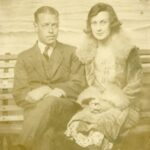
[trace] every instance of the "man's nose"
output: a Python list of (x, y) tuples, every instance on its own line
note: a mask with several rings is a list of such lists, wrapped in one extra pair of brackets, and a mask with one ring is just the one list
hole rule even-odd
[(52, 26), (49, 26), (48, 31), (49, 33), (53, 33), (53, 29)]

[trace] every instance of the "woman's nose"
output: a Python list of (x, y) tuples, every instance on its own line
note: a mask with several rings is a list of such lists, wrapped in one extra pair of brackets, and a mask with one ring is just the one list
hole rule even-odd
[(96, 28), (97, 31), (101, 31), (102, 29), (102, 28), (100, 24), (98, 24)]

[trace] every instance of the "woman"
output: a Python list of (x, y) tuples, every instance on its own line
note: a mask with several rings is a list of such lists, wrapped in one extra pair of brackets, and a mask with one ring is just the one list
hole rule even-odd
[(84, 41), (77, 51), (77, 55), (81, 61), (81, 62), (85, 64), (86, 76), (89, 87), (82, 92), (77, 100), (81, 105), (84, 108), (73, 117), (68, 124), (68, 127), (66, 131), (66, 135), (72, 139), (78, 144), (82, 147), (87, 147), (87, 148), (107, 150), (111, 148), (113, 143), (116, 139), (121, 131), (130, 128), (137, 123), (138, 119), (138, 108), (136, 104), (138, 95), (141, 89), (141, 80), (142, 72), (136, 47), (132, 43), (121, 29), (121, 24), (117, 17), (116, 13), (110, 5), (103, 3), (98, 3), (92, 7), (88, 14), (86, 34), (84, 38)]

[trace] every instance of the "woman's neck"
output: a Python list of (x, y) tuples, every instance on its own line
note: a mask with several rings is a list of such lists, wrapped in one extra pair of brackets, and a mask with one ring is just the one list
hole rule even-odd
[(110, 36), (103, 40), (98, 40), (98, 47), (108, 47), (110, 43), (111, 39), (111, 34)]

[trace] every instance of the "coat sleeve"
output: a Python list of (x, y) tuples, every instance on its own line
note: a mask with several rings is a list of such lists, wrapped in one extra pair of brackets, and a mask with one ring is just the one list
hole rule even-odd
[(127, 74), (126, 83), (127, 83), (123, 90), (125, 94), (128, 98), (129, 99), (131, 104), (135, 102), (135, 101), (138, 97), (141, 92), (142, 86), (142, 75), (143, 73), (139, 57), (138, 53), (138, 49), (136, 48), (134, 48), (134, 50), (133, 48), (129, 54), (127, 61)]
[(71, 69), (69, 77), (67, 81), (59, 83), (54, 84), (50, 84), (50, 87), (55, 88), (55, 87), (60, 88), (65, 91), (67, 97), (74, 98), (76, 99), (77, 97), (80, 93), (87, 85), (85, 74), (85, 69), (84, 65), (80, 62), (78, 58), (75, 54), (75, 53), (72, 54), (71, 63)]
[(30, 103), (26, 101), (25, 102), (25, 98), (28, 92), (32, 90), (32, 89), (37, 87), (40, 85), (33, 85), (29, 84), (28, 78), (28, 74), (25, 66), (25, 60), (23, 56), (24, 55), (19, 54), (21, 55), (18, 55), (18, 56), (14, 72), (15, 76), (14, 77), (13, 95), (15, 100), (17, 104), (23, 107), (29, 106), (30, 105), (34, 105)]

